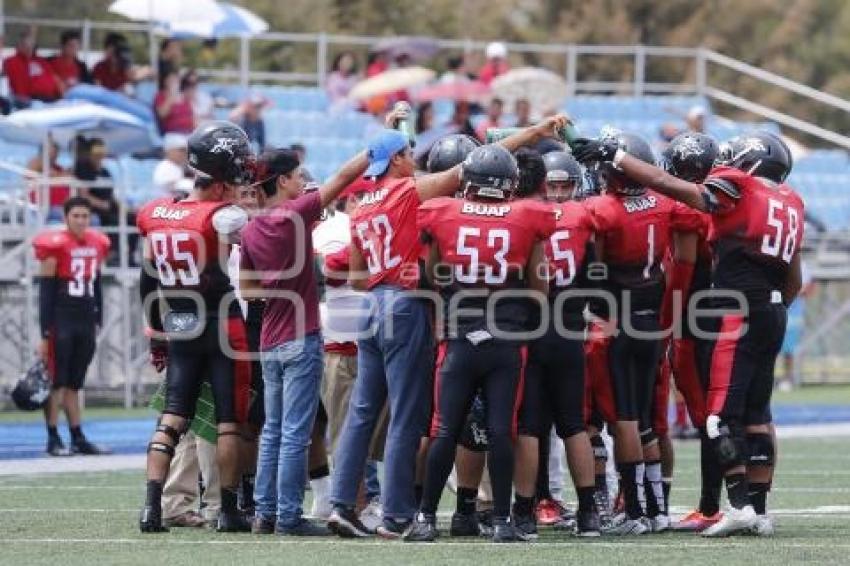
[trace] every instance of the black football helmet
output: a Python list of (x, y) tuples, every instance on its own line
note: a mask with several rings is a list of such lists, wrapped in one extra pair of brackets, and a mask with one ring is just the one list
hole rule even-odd
[(661, 164), (668, 173), (679, 178), (690, 182), (701, 183), (706, 177), (718, 158), (719, 150), (718, 144), (711, 136), (694, 132), (687, 132), (676, 136), (662, 153)]
[(445, 171), (464, 161), (468, 154), (481, 145), (477, 140), (467, 135), (459, 134), (452, 134), (441, 138), (432, 146), (428, 154), (426, 168), (429, 173), (435, 173)]
[(507, 200), (513, 196), (516, 188), (519, 176), (518, 166), (516, 160), (510, 152), (500, 145), (491, 144), (481, 146), (471, 151), (462, 163), (462, 190), (465, 198), (474, 197), (497, 200)]
[[(580, 165), (571, 153), (563, 151), (554, 151), (544, 155), (543, 160), (546, 170), (547, 199), (560, 202), (576, 196), (577, 189), (581, 189), (583, 178), (583, 172)], [(566, 186), (566, 190), (558, 190), (558, 185)]]
[(198, 127), (188, 138), (188, 163), (202, 177), (208, 178), (215, 182), (221, 182), (238, 185), (250, 184), (254, 180), (255, 166), (255, 158), (249, 139), (243, 130), (235, 124), (225, 121), (213, 121)]
[[(598, 164), (600, 175), (600, 179), (603, 183), (606, 190), (623, 194), (640, 194), (645, 191), (645, 188), (625, 175), (620, 169), (609, 162)], [(608, 131), (602, 136), (616, 139), (619, 148), (630, 155), (647, 163), (654, 165), (656, 161), (651, 148), (647, 141), (637, 134), (615, 130)]]
[(776, 135), (765, 131), (757, 131), (732, 138), (723, 145), (718, 161), (722, 164), (739, 169), (755, 176), (765, 178), (776, 183), (782, 183), (787, 177), (793, 166), (793, 160), (790, 150), (783, 140)]
[(43, 408), (47, 402), (50, 392), (50, 382), (45, 365), (42, 361), (37, 361), (18, 382), (12, 392), (12, 400), (18, 409), (26, 411), (34, 411)]

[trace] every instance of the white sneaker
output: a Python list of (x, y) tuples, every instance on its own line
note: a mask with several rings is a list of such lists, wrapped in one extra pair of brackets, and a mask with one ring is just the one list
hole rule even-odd
[(375, 533), (378, 527), (383, 521), (383, 514), (382, 507), (378, 499), (374, 499), (362, 510), (359, 516), (359, 519), (364, 526), (371, 532)]
[(762, 515), (756, 515), (756, 520), (755, 524), (751, 529), (752, 534), (762, 537), (772, 537), (775, 533), (775, 527), (772, 519), (769, 515), (766, 514)]
[(710, 527), (699, 533), (703, 536), (708, 537), (723, 537), (751, 530), (756, 524), (757, 520), (757, 516), (752, 506), (748, 505), (741, 509), (729, 507), (723, 515), (722, 519)]
[(653, 533), (658, 533), (663, 532), (671, 528), (671, 520), (669, 515), (664, 514), (660, 514), (655, 517), (649, 519), (651, 525), (651, 529)]
[(624, 536), (629, 535), (640, 535), (645, 534), (651, 531), (651, 527), (648, 521), (643, 517), (636, 519), (629, 519), (626, 514), (623, 513), (616, 516), (613, 520), (611, 525), (602, 529), (601, 532), (604, 535)]
[(333, 507), (330, 502), (330, 477), (328, 476), (319, 479), (310, 481), (313, 495), (312, 504), (310, 515), (315, 518), (319, 519), (326, 520), (330, 517)]

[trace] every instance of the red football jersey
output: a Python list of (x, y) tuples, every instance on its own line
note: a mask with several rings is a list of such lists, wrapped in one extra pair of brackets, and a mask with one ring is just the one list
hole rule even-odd
[(146, 238), (147, 249), (158, 277), (160, 287), (164, 289), (184, 289), (198, 291), (203, 295), (209, 315), (215, 315), (221, 298), (232, 290), (225, 268), (221, 263), (226, 263), (227, 258), (219, 262), (219, 237), (211, 219), (217, 211), (231, 203), (219, 201), (175, 200), (170, 196), (147, 203), (137, 214), (137, 224), (141, 234)]
[(664, 275), (661, 266), (662, 260), (669, 247), (673, 230), (685, 230), (697, 222), (697, 216), (689, 213), (675, 201), (648, 189), (644, 194), (636, 196), (619, 195), (611, 193), (588, 199), (585, 203), (592, 216), (595, 230), (604, 240), (604, 258), (600, 258), (608, 267), (606, 286), (617, 298), (624, 291), (631, 292), (631, 305), (633, 309), (656, 309), (660, 307), (663, 293)]
[(715, 256), (713, 280), (715, 288), (741, 291), (751, 299), (762, 300), (775, 290), (781, 290), (784, 286), (792, 258), (800, 249), (804, 233), (804, 204), (800, 197), (788, 186), (784, 184), (772, 187), (752, 175), (730, 167), (717, 167), (711, 171), (708, 178), (719, 178), (732, 182), (740, 191), (740, 197), (735, 204), (712, 215), (712, 221), (709, 237)]
[(569, 201), (564, 203), (552, 205), (556, 224), (554, 233), (545, 241), (545, 248), (546, 256), (549, 262), (550, 294), (554, 294), (575, 284), (578, 273), (584, 262), (588, 244), (593, 234), (593, 222), (590, 212), (579, 202)]
[(103, 261), (106, 257), (110, 248), (110, 241), (106, 235), (89, 227), (80, 240), (66, 229), (44, 231), (35, 237), (33, 244), (36, 258), (41, 261), (51, 258), (56, 258), (56, 276), (60, 281), (58, 288), (57, 307), (82, 307), (91, 306), (94, 298), (94, 283), (98, 276)]
[(500, 203), (489, 203), (444, 197), (425, 202), (419, 209), (418, 218), (419, 229), (430, 237), (437, 244), (443, 263), (453, 266), (454, 281), (463, 287), (494, 288), (504, 287), (521, 278), (536, 242), (547, 238), (555, 231), (555, 216), (549, 207), (538, 201), (522, 200)]
[(356, 208), (351, 215), (352, 244), (358, 249), (366, 261), (369, 273), (367, 285), (370, 289), (382, 283), (409, 289), (415, 288), (419, 281), (419, 261), (421, 246), (416, 225), (416, 212), (421, 202), (413, 178), (384, 180), (360, 197)]

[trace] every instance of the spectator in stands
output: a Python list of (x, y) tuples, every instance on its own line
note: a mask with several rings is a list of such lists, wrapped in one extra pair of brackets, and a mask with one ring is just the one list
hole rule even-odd
[(515, 102), (514, 112), (515, 116), (515, 127), (523, 128), (532, 125), (531, 114), (531, 105), (528, 99), (524, 98), (518, 98)]
[(440, 77), (439, 82), (443, 83), (464, 82), (470, 80), (470, 76), (467, 70), (465, 57), (462, 55), (448, 57), (446, 70)]
[(343, 101), (347, 98), (349, 92), (358, 81), (356, 61), (354, 53), (346, 51), (339, 54), (334, 58), (331, 71), (326, 79), (325, 88), (330, 102), (333, 104)]
[[(48, 191), (48, 203), (47, 222), (61, 222), (63, 218), (63, 205), (71, 195), (71, 188), (65, 183), (50, 183)], [(48, 178), (70, 177), (70, 172), (58, 163), (59, 146), (54, 141), (50, 140), (47, 145), (48, 152), (47, 159)], [(27, 169), (40, 174), (44, 171), (44, 155), (42, 146), (36, 155), (27, 163)], [(31, 193), (31, 201), (35, 203), (41, 203), (40, 195), (45, 194), (41, 184), (33, 183), (33, 189)]]
[(244, 130), (252, 144), (256, 153), (259, 154), (265, 149), (266, 141), (265, 123), (262, 114), (265, 108), (270, 105), (270, 101), (258, 92), (254, 92), (231, 112), (229, 119), (240, 126)]
[(15, 54), (5, 59), (3, 63), (3, 69), (8, 78), (13, 108), (26, 108), (30, 106), (32, 100), (39, 100), (47, 102), (54, 101), (61, 97), (61, 82), (55, 74), (48, 61), (36, 55), (35, 42), (35, 35), (32, 29), (20, 33)]
[(181, 81), (179, 74), (175, 69), (164, 75), (160, 75), (159, 89), (154, 98), (154, 108), (161, 132), (165, 133), (174, 132), (188, 134), (194, 130), (195, 122), (194, 113), (191, 100), (185, 94), (186, 81)]
[(510, 66), (507, 60), (507, 49), (504, 43), (498, 42), (493, 42), (487, 45), (485, 52), (487, 61), (479, 71), (479, 80), (484, 83), (489, 85), (493, 79), (509, 70)]
[(60, 37), (60, 49), (58, 54), (50, 58), (49, 62), (54, 73), (62, 83), (63, 92), (81, 83), (92, 83), (92, 77), (86, 65), (79, 57), (81, 42), (80, 32), (76, 30), (64, 30)]
[(76, 146), (76, 153), (73, 174), (78, 180), (84, 182), (85, 186), (80, 189), (80, 195), (87, 199), (91, 205), (93, 222), (105, 226), (113, 226), (117, 224), (118, 204), (114, 196), (113, 180), (109, 171), (102, 165), (107, 155), (105, 143), (99, 138), (87, 139), (78, 135)]
[(180, 72), (183, 59), (182, 42), (174, 38), (166, 38), (161, 41), (160, 46), (160, 50), (157, 69), (160, 76), (173, 70)]
[(185, 181), (187, 177), (188, 154), (187, 147), (187, 136), (177, 133), (168, 133), (163, 138), (164, 159), (156, 165), (153, 174), (153, 184), (159, 195), (187, 196), (191, 189), (191, 184), (186, 191)]
[(454, 112), (448, 125), (455, 127), (457, 133), (463, 134), (475, 137), (476, 133), (470, 121), (470, 107), (468, 102), (464, 101), (457, 101), (454, 108)]
[(434, 110), (432, 102), (424, 102), (418, 106), (416, 113), (416, 117), (414, 126), (415, 132), (417, 135), (429, 130), (434, 127)]
[(196, 126), (206, 121), (212, 120), (214, 117), (213, 112), (215, 104), (213, 98), (206, 92), (200, 88), (200, 79), (196, 69), (188, 69), (181, 80), (181, 89), (186, 97), (192, 104), (193, 113)]
[(389, 62), (387, 58), (387, 54), (384, 52), (372, 52), (368, 54), (367, 65), (365, 73), (366, 78), (372, 77), (385, 71), (389, 68)]
[(689, 131), (700, 133), (705, 133), (705, 125), (706, 111), (704, 107), (697, 105), (690, 108), (686, 116), (686, 124)]
[(151, 68), (133, 65), (131, 49), (124, 35), (111, 31), (104, 40), (104, 58), (93, 67), (92, 75), (95, 83), (107, 89), (129, 93), (132, 88), (133, 83), (152, 76)]
[(484, 143), (486, 136), (486, 132), (488, 128), (495, 128), (502, 127), (502, 119), (504, 104), (503, 100), (497, 97), (493, 97), (488, 105), (486, 118), (479, 123), (476, 129), (476, 136)]

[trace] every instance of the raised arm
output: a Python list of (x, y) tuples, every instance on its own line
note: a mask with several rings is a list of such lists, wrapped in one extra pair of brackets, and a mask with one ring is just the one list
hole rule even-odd
[(348, 161), (335, 173), (333, 177), (320, 188), (319, 191), (322, 209), (327, 206), (336, 199), (343, 190), (349, 185), (364, 174), (368, 166), (368, 154), (364, 151), (359, 153)]
[(631, 156), (624, 151), (618, 148), (617, 141), (608, 139), (596, 140), (582, 138), (576, 141), (573, 150), (575, 158), (583, 163), (600, 162), (608, 162), (619, 168), (631, 179), (641, 184), (686, 204), (695, 209), (707, 212), (711, 212), (710, 196), (697, 185), (677, 178), (667, 173), (662, 169)]

